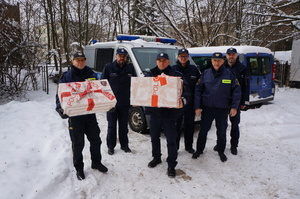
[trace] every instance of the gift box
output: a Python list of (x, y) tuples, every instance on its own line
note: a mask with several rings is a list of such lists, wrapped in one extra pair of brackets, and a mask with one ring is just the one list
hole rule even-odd
[(160, 75), (156, 77), (132, 77), (131, 80), (131, 98), (130, 96), (131, 105), (141, 106), (164, 107), (173, 108), (179, 106), (179, 100), (177, 100), (181, 97), (182, 89), (182, 79), (179, 77), (175, 77), (163, 75)]
[(114, 107), (116, 103), (116, 99), (110, 86), (108, 80), (97, 80), (93, 81), (87, 80), (83, 82), (60, 83), (58, 87), (58, 94), (62, 109), (64, 110), (64, 114), (66, 114), (69, 116), (75, 116), (107, 111)]

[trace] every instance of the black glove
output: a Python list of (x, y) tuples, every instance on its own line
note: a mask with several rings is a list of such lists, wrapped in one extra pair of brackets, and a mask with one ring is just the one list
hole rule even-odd
[(111, 112), (109, 113), (115, 112), (116, 109), (117, 108), (113, 107), (107, 112)]
[(56, 108), (56, 110), (62, 119), (66, 119), (70, 117), (62, 112), (64, 112), (62, 108)]

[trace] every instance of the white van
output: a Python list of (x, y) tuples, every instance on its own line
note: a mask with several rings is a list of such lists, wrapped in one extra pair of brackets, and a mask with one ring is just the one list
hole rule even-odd
[(162, 38), (147, 36), (125, 35), (117, 35), (117, 41), (105, 42), (97, 42), (93, 44), (86, 46), (84, 50), (85, 54), (87, 58), (87, 65), (92, 68), (96, 71), (101, 73), (103, 69), (106, 64), (114, 61), (115, 59), (116, 50), (119, 48), (125, 48), (128, 52), (128, 62), (132, 63), (136, 71), (137, 76), (140, 77), (142, 76), (152, 68), (156, 66), (156, 57), (158, 53), (163, 52), (168, 53), (170, 60), (170, 66), (174, 65), (177, 60), (177, 54), (180, 47), (173, 45), (177, 41), (174, 39), (166, 38)]
[(228, 48), (232, 47), (236, 49), (239, 55), (238, 59), (245, 65), (250, 75), (250, 86), (249, 101), (245, 103), (248, 105), (261, 104), (270, 101), (274, 99), (275, 92), (274, 73), (274, 64), (273, 55), (270, 49), (262, 47), (254, 46), (215, 46), (213, 47), (201, 47), (189, 48), (190, 55), (201, 71), (211, 67), (211, 57), (214, 52), (221, 52), (225, 56)]
[[(105, 42), (96, 42), (92, 44), (85, 47), (84, 52), (87, 58), (87, 65), (95, 70), (100, 76), (103, 69), (106, 64), (114, 61), (115, 59), (116, 50), (119, 48), (125, 48), (128, 52), (128, 62), (132, 63), (135, 69), (136, 73), (138, 77), (143, 77), (152, 68), (156, 66), (156, 57), (158, 53), (163, 52), (168, 53), (170, 60), (170, 66), (175, 65), (177, 58), (178, 50), (182, 47), (175, 46), (176, 40), (174, 39), (149, 36), (129, 35), (117, 35), (117, 41)], [(142, 107), (131, 107), (129, 113), (129, 124), (132, 130), (138, 132), (144, 132), (149, 126), (149, 118), (146, 118), (144, 111)], [(192, 59), (189, 60), (194, 63)]]

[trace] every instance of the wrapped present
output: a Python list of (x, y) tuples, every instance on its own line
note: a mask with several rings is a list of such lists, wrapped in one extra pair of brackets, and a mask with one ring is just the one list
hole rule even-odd
[(131, 96), (130, 100), (132, 105), (141, 106), (164, 107), (173, 108), (179, 106), (179, 100), (177, 100), (181, 97), (182, 89), (182, 79), (179, 77), (175, 77), (163, 75), (160, 75), (156, 77), (131, 77)]
[(97, 80), (93, 81), (87, 80), (83, 82), (60, 83), (58, 87), (58, 94), (62, 109), (64, 110), (64, 114), (66, 114), (69, 116), (75, 116), (107, 111), (114, 107), (116, 103), (116, 99), (110, 86), (108, 80)]

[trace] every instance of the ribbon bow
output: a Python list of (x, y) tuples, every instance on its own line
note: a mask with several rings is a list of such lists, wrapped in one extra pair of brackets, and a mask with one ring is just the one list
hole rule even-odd
[(92, 84), (90, 80), (88, 78), (85, 82), (85, 89), (84, 91), (80, 91), (80, 88), (81, 84), (74, 82), (76, 83), (69, 83), (68, 86), (72, 88), (71, 92), (62, 92), (61, 95), (62, 102), (64, 97), (69, 97), (74, 94), (78, 94), (78, 100), (80, 100), (85, 96), (88, 94), (91, 94), (91, 97), (88, 98), (88, 104), (87, 111), (91, 111), (95, 107), (95, 103), (94, 101), (95, 95), (94, 97), (93, 93), (101, 93), (109, 99), (111, 100), (115, 99), (115, 96), (111, 93), (103, 91), (102, 89), (92, 90)]

